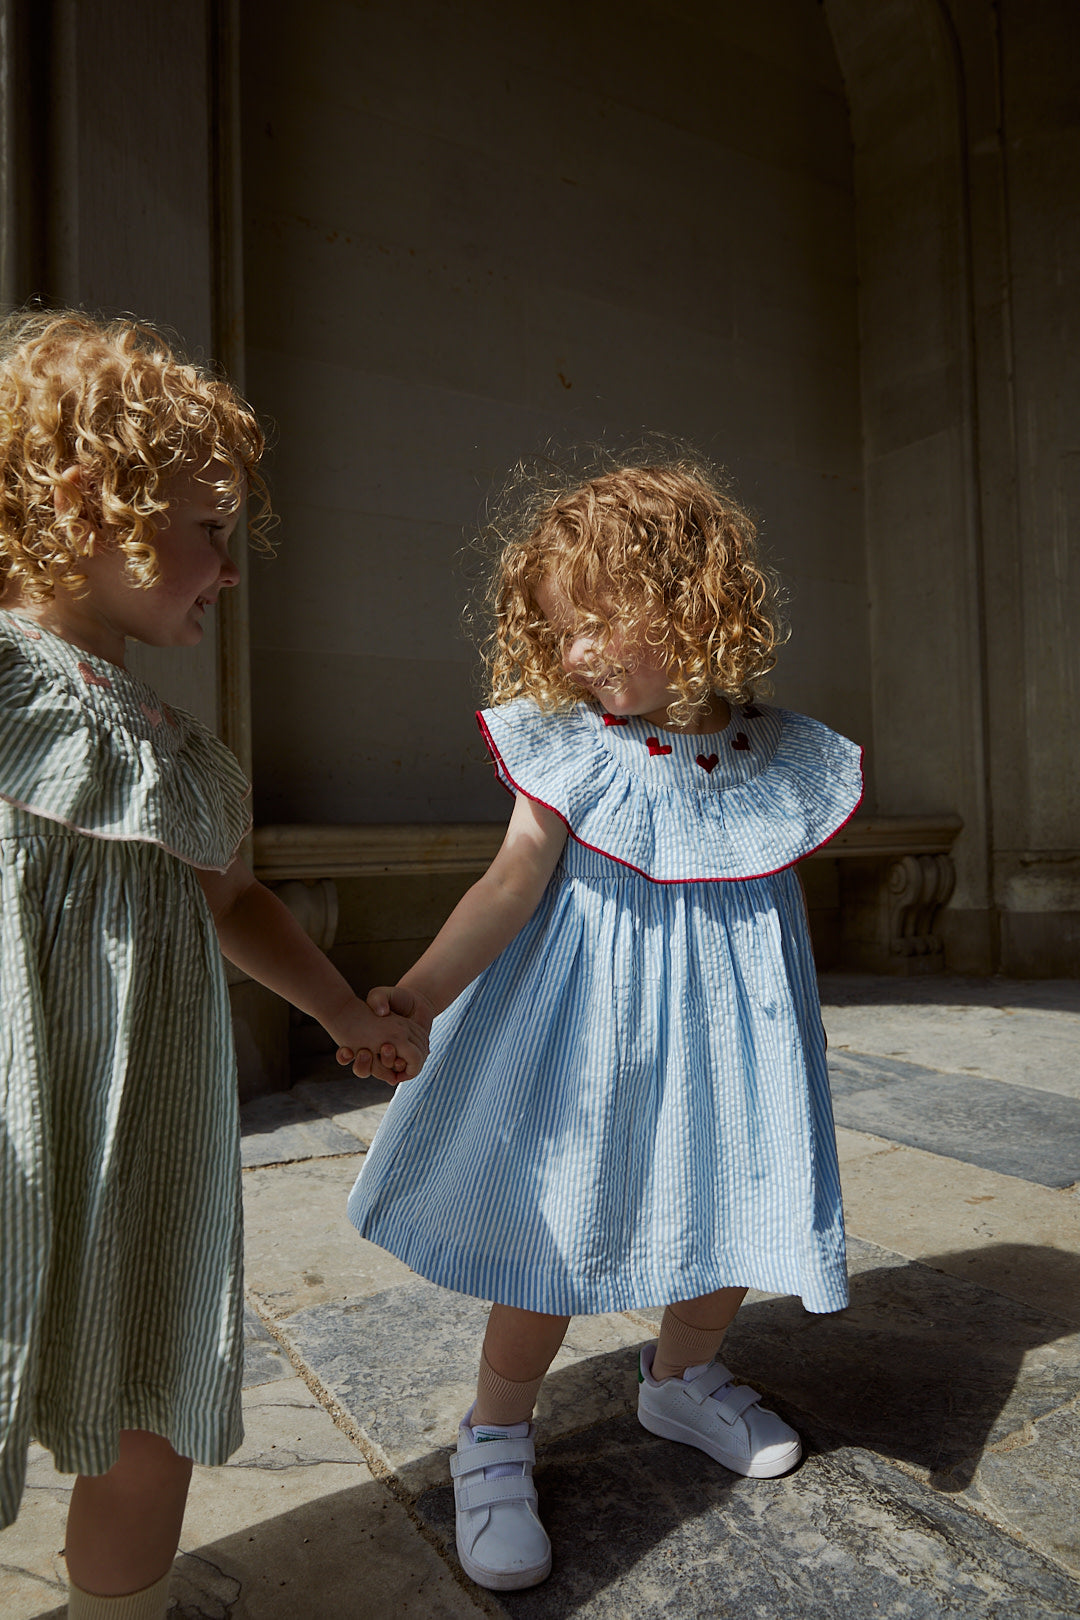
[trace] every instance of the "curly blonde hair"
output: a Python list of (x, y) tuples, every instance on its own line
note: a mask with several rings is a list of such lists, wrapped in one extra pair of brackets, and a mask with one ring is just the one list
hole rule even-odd
[[(683, 457), (665, 464), (623, 463), (609, 466), (584, 481), (552, 488), (552, 480), (520, 468), (513, 481), (516, 518), (493, 527), (500, 550), (487, 593), (493, 626), (485, 645), (491, 700), (498, 705), (527, 694), (545, 711), (590, 699), (562, 670), (562, 652), (570, 635), (593, 634), (601, 656), (616, 627), (620, 645), (662, 650), (667, 656), (674, 698), (667, 711), (670, 725), (683, 729), (705, 710), (713, 692), (746, 704), (775, 662), (776, 649), (783, 639), (776, 577), (758, 558), (755, 524), (730, 494), (722, 475), (697, 458)], [(537, 589), (545, 583), (568, 608), (568, 624), (551, 625), (537, 601)]]
[(75, 310), (23, 310), (0, 324), (0, 590), (15, 585), (25, 599), (39, 603), (51, 599), (59, 588), (77, 591), (86, 581), (79, 564), (87, 552), (87, 532), (104, 526), (111, 542), (126, 555), (128, 574), (137, 585), (149, 588), (159, 576), (153, 541), (158, 518), (168, 509), (168, 480), (184, 469), (220, 460), (230, 474), (214, 487), (227, 510), (237, 510), (246, 493), (255, 499), (248, 533), (263, 550), (272, 516), (265, 484), (257, 469), (266, 441), (254, 413), (227, 381), (185, 358), (151, 325), (126, 318), (106, 320)]

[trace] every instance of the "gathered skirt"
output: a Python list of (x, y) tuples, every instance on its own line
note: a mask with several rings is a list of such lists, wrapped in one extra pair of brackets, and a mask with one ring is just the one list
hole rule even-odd
[(398, 1087), (349, 1200), (349, 1217), (360, 1232), (436, 1284), (500, 1303), (557, 1315), (660, 1306), (732, 1285), (800, 1296), (809, 1311), (833, 1311), (848, 1303), (842, 1211), (824, 1039), (801, 889), (792, 868), (767, 877), (724, 882), (656, 883), (571, 839), (539, 906), (515, 940), (434, 1023), (430, 1056), (420, 1076)]
[(3, 803), (0, 814), (0, 1212), (4, 1228), (0, 1288), (0, 1523), (13, 1519), (24, 1485), (27, 1443), (33, 1436), (50, 1448), (61, 1471), (96, 1474), (115, 1463), (120, 1429), (145, 1429), (165, 1436), (179, 1453), (204, 1463), (222, 1463), (241, 1441), (242, 1251), (238, 1115), (228, 999), (216, 934), (194, 869), (152, 844), (87, 837)]

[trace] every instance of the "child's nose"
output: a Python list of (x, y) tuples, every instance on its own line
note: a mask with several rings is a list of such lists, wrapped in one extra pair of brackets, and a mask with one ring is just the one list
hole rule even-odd
[(220, 587), (233, 586), (240, 582), (240, 567), (227, 551), (222, 559), (220, 578)]

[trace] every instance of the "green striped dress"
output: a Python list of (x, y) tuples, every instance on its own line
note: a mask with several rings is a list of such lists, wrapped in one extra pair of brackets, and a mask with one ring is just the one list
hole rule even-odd
[(242, 1439), (239, 1400), (242, 1366), (242, 1240), (236, 1088), (228, 1002), (218, 942), (196, 871), (225, 869), (249, 825), (248, 786), (232, 754), (195, 719), (164, 704), (140, 681), (12, 614), (0, 612), (0, 1523), (13, 1520), (23, 1491), (28, 1440), (38, 1437), (64, 1472), (101, 1473), (116, 1461), (119, 1430), (141, 1428), (166, 1436), (178, 1452), (205, 1463), (222, 1463)]

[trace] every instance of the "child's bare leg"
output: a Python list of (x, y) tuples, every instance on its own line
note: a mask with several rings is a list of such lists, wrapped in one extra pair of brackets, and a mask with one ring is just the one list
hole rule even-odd
[(653, 1379), (661, 1380), (682, 1375), (687, 1367), (711, 1361), (719, 1349), (726, 1331), (738, 1311), (747, 1290), (740, 1287), (732, 1287), (667, 1307), (663, 1316), (652, 1368)]
[(490, 1311), (481, 1360), (476, 1403), (471, 1420), (473, 1424), (507, 1425), (529, 1421), (541, 1383), (564, 1338), (570, 1318), (495, 1304)]
[(104, 1475), (78, 1477), (73, 1490), (67, 1523), (66, 1556), (71, 1583), (82, 1592), (106, 1596), (133, 1594), (153, 1585), (169, 1571), (177, 1549), (192, 1467), (190, 1459), (179, 1456), (163, 1437), (144, 1431), (121, 1431), (118, 1462)]

